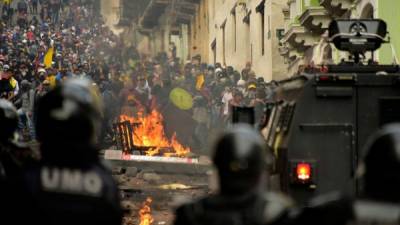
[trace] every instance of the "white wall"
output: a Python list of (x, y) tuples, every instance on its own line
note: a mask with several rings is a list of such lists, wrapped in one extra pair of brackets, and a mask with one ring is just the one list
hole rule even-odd
[[(223, 45), (221, 25), (226, 21), (225, 30), (226, 28), (226, 65), (231, 66), (240, 71), (243, 69), (247, 61), (252, 61), (253, 69), (258, 76), (262, 76), (267, 80), (275, 79), (276, 74), (280, 79), (284, 73), (285, 75), (286, 67), (283, 63), (283, 58), (279, 55), (278, 48), (278, 41), (276, 37), (276, 29), (283, 28), (284, 24), (282, 11), (282, 7), (286, 5), (285, 1), (279, 0), (267, 0), (265, 4), (265, 20), (264, 27), (265, 33), (264, 37), (265, 47), (265, 52), (263, 56), (261, 46), (261, 14), (256, 12), (255, 8), (260, 4), (261, 0), (254, 0), (248, 1), (245, 9), (243, 6), (236, 6), (235, 10), (236, 14), (236, 52), (234, 44), (234, 21), (231, 12), (236, 4), (237, 0), (226, 0), (224, 1), (211, 1), (209, 8), (210, 21), (209, 26), (209, 47), (216, 37), (217, 49), (217, 62), (223, 63)], [(250, 26), (242, 21), (246, 14), (251, 9), (250, 22)], [(208, 55), (211, 62), (214, 57), (211, 50)], [(268, 15), (270, 19), (270, 27), (268, 25)], [(270, 37), (268, 40), (268, 31), (270, 29)]]

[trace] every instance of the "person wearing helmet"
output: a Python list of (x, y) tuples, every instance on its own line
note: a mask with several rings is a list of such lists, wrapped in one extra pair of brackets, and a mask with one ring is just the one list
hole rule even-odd
[(96, 141), (102, 115), (101, 110), (101, 102), (90, 81), (84, 80), (71, 79), (47, 93), (38, 101), (36, 128), (38, 141), (41, 143), (40, 148), (41, 158), (39, 166), (28, 171), (24, 174), (21, 186), (22, 190), (15, 188), (18, 192), (13, 202), (24, 202), (23, 206), (18, 204), (16, 211), (11, 209), (14, 213), (24, 211), (24, 217), (14, 218), (13, 224), (83, 224), (121, 224), (122, 218), (118, 189), (109, 169), (105, 167), (99, 159)]
[(316, 224), (320, 225), (331, 224), (339, 225), (352, 224), (399, 224), (400, 218), (400, 178), (399, 174), (400, 170), (400, 124), (390, 124), (385, 126), (372, 135), (366, 144), (363, 152), (365, 153), (357, 170), (358, 181), (360, 185), (360, 197), (354, 199), (335, 193), (324, 195), (312, 200), (310, 206), (306, 207), (296, 220), (296, 224)]
[(4, 99), (0, 99), (0, 164), (0, 180), (4, 181), (9, 179), (13, 179), (21, 174), (24, 169), (34, 164), (35, 162), (35, 156), (33, 152), (27, 147), (20, 143), (16, 142), (16, 132), (18, 124), (18, 114), (16, 109), (12, 103)]
[(219, 183), (219, 191), (214, 195), (209, 196), (196, 202), (183, 205), (177, 209), (176, 214), (175, 225), (205, 224), (209, 225), (228, 224), (270, 224), (283, 223), (286, 219), (289, 207), (291, 205), (289, 200), (279, 195), (266, 192), (267, 186), (266, 184), (269, 158), (267, 152), (266, 146), (262, 138), (250, 125), (239, 124), (234, 126), (223, 134), (221, 138), (217, 141), (213, 158), (213, 163), (218, 171)]

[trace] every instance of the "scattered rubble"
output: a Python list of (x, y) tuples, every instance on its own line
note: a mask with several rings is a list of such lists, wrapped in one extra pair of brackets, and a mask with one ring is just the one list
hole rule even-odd
[(124, 170), (122, 167), (116, 167), (112, 168), (112, 174), (115, 175), (119, 175), (123, 174)]
[(150, 183), (156, 182), (161, 180), (161, 177), (158, 175), (154, 173), (144, 173), (143, 175), (143, 179), (148, 182), (152, 182)]
[(116, 181), (119, 185), (129, 182), (131, 180), (124, 174), (120, 175), (114, 175), (114, 177)]
[(124, 200), (122, 204), (125, 214), (123, 225), (139, 225), (141, 221), (138, 213), (143, 206), (143, 202), (147, 197), (151, 197), (154, 201), (152, 205), (152, 215), (154, 218), (152, 225), (168, 225), (173, 223), (173, 212), (174, 208), (181, 204), (177, 201), (177, 197), (187, 196), (188, 201), (199, 198), (209, 191), (208, 183), (211, 169), (210, 160), (206, 157), (201, 157), (201, 163), (193, 163), (171, 162), (167, 160), (156, 161), (134, 160), (129, 161), (119, 160), (107, 160), (112, 166), (113, 175), (120, 186), (121, 196)]
[(137, 178), (142, 179), (144, 179), (144, 174), (149, 173), (154, 173), (156, 172), (152, 169), (146, 168), (145, 169), (141, 169), (139, 173), (137, 174)]
[(125, 175), (129, 177), (136, 177), (138, 173), (138, 168), (134, 167), (127, 167), (126, 170)]

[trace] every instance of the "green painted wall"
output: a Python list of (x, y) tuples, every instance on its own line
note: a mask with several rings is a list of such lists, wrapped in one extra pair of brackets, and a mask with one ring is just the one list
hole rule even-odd
[[(390, 34), (391, 39), (391, 43), (392, 43), (395, 49), (398, 59), (400, 60), (400, 0), (376, 0), (378, 8), (378, 18), (384, 19), (388, 25), (388, 30)], [(392, 51), (389, 44), (384, 44), (382, 48), (380, 49), (379, 54), (379, 62), (382, 64), (389, 64), (393, 63)]]
[[(304, 12), (307, 8), (309, 6), (316, 7), (320, 6), (320, 0), (311, 0), (305, 1), (307, 0), (300, 0), (302, 1), (301, 6), (302, 4), (302, 11)], [(306, 3), (307, 1), (309, 4), (308, 6)]]
[(310, 2), (312, 3), (309, 5), (314, 6), (320, 6), (320, 0), (311, 0)]

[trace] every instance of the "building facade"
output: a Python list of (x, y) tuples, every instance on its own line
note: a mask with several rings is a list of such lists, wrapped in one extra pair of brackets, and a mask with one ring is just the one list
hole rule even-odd
[(378, 54), (379, 56), (378, 61), (383, 64), (389, 64), (394, 63), (399, 64), (400, 52), (400, 30), (398, 27), (400, 20), (400, 14), (398, 10), (400, 9), (400, 1), (384, 0), (375, 0), (375, 2), (370, 0), (366, 4), (370, 3), (373, 8), (372, 10), (378, 19), (380, 18), (386, 21), (388, 25), (388, 29), (391, 41), (391, 45), (385, 45), (379, 50)]
[(112, 32), (119, 33), (123, 31), (117, 27), (118, 22), (120, 18), (120, 12), (121, 4), (120, 0), (101, 0), (101, 8), (100, 12), (104, 19), (107, 26), (114, 31)]
[[(151, 56), (154, 56), (162, 52), (168, 52), (172, 42), (176, 47), (177, 51), (177, 55), (181, 60), (183, 62), (190, 59), (192, 55), (197, 54), (202, 50), (200, 40), (202, 40), (205, 33), (197, 30), (206, 28), (206, 18), (199, 16), (205, 9), (205, 2), (198, 0), (147, 0), (148, 2), (147, 6), (143, 11), (139, 20), (134, 23), (135, 31), (140, 34), (140, 38), (134, 44), (138, 46), (141, 53), (145, 53)], [(203, 55), (208, 55), (205, 53), (200, 53)]]
[(282, 10), (284, 3), (280, 0), (222, 0), (220, 1), (210, 1), (209, 8), (209, 43), (207, 47), (211, 49), (208, 56), (209, 62), (218, 62), (224, 65), (233, 67), (240, 70), (244, 68), (246, 62), (251, 62), (252, 68), (257, 75), (263, 77), (267, 80), (279, 80), (287, 77), (285, 65), (279, 54), (280, 38), (283, 32), (284, 20)]
[[(202, 61), (210, 64), (219, 63), (226, 66), (232, 66), (240, 72), (248, 61), (257, 75), (264, 77), (266, 81), (283, 79), (296, 74), (305, 67), (311, 65), (320, 65), (339, 62), (343, 58), (347, 57), (346, 53), (337, 51), (328, 41), (327, 34), (327, 28), (332, 19), (339, 18), (381, 18), (387, 22), (392, 44), (387, 44), (374, 54), (366, 55), (382, 64), (398, 63), (400, 55), (400, 31), (396, 26), (400, 20), (400, 14), (396, 12), (400, 5), (400, 1), (386, 0), (137, 0), (133, 5), (131, 0), (102, 0), (102, 9), (103, 15), (107, 15), (106, 20), (118, 32), (121, 27), (114, 24), (122, 25), (127, 41), (138, 47), (139, 51), (143, 54), (154, 56), (161, 52), (167, 52), (173, 42), (177, 50), (177, 55), (183, 63), (195, 56), (200, 54)], [(124, 10), (128, 13), (121, 13), (124, 8), (130, 10)], [(129, 17), (134, 13), (136, 17)]]
[(400, 32), (396, 27), (400, 18), (400, 14), (396, 13), (396, 9), (400, 6), (400, 1), (382, 0), (288, 0), (283, 12), (285, 16), (285, 34), (282, 40), (281, 54), (286, 62), (288, 70), (288, 74), (293, 75), (297, 73), (307, 66), (312, 65), (321, 65), (331, 63), (337, 63), (342, 59), (347, 57), (346, 53), (337, 51), (328, 41), (327, 35), (326, 31), (331, 20), (337, 18), (360, 18), (365, 19), (380, 18), (386, 21), (390, 35), (391, 44), (386, 44), (379, 50), (373, 54), (368, 53), (366, 57), (370, 59), (372, 58), (381, 64), (387, 64), (398, 63), (398, 56), (400, 53)]
[[(184, 62), (197, 55), (201, 56), (203, 62), (213, 64), (218, 62), (226, 66), (231, 66), (240, 71), (245, 67), (246, 62), (251, 62), (253, 69), (258, 76), (262, 76), (267, 80), (287, 78), (286, 66), (279, 54), (280, 37), (283, 33), (284, 18), (281, 10), (285, 5), (283, 0), (149, 0), (142, 12), (139, 19), (124, 27), (124, 33), (129, 33), (128, 38), (132, 43), (138, 47), (141, 53), (153, 56), (161, 52), (168, 52), (171, 42), (177, 46), (177, 56)], [(107, 1), (103, 0), (105, 9), (102, 11), (108, 11), (126, 7), (122, 0)], [(107, 16), (113, 23), (117, 20), (115, 14)]]

